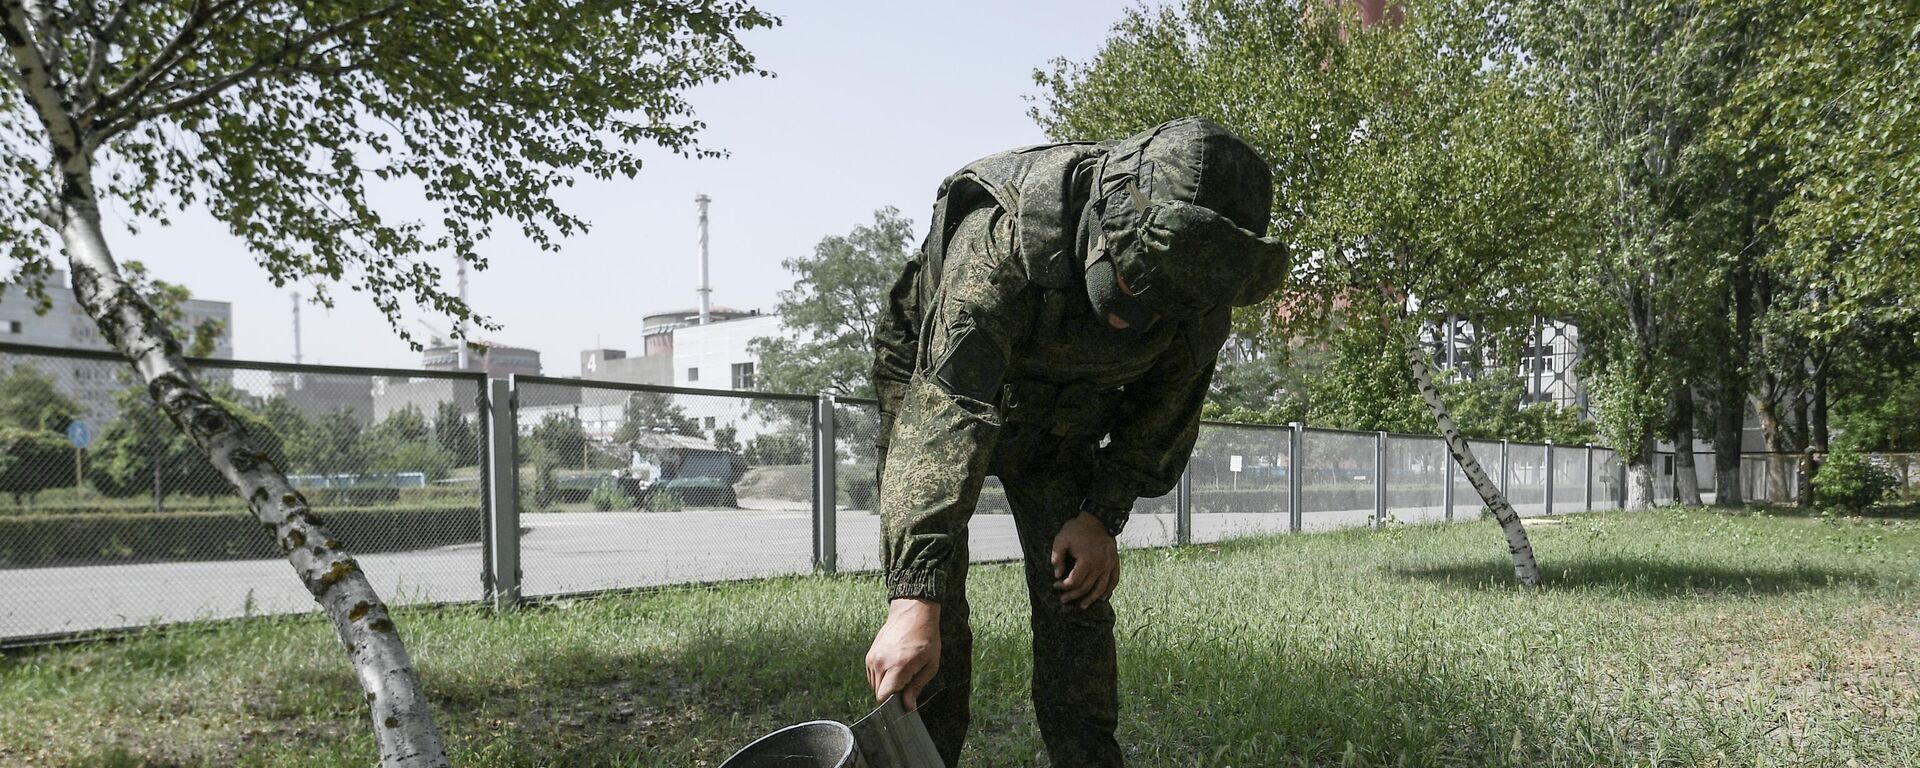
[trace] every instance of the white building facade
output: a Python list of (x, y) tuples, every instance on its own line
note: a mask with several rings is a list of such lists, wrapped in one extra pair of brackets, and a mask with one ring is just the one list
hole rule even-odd
[[(56, 271), (45, 280), (49, 309), (43, 314), (36, 311), (36, 303), (21, 286), (9, 284), (0, 289), (0, 342), (84, 350), (111, 351), (111, 347), (101, 336), (94, 321), (74, 297), (65, 271)], [(99, 428), (115, 416), (114, 394), (133, 385), (130, 368), (124, 363), (23, 357), (17, 360), (34, 366), (52, 379), (55, 390), (77, 402), (86, 412), (83, 418)], [(180, 305), (184, 329), (196, 329), (211, 321), (215, 330), (210, 358), (233, 359), (232, 306), (227, 302), (190, 299)], [(200, 372), (204, 384), (231, 380), (230, 371), (216, 369)]]
[[(753, 338), (782, 336), (783, 330), (778, 315), (757, 315), (722, 322), (687, 326), (674, 330), (672, 374), (674, 387), (758, 392), (758, 356), (749, 349)], [(735, 426), (740, 443), (775, 426), (751, 411), (752, 400), (744, 398), (685, 395), (674, 395), (675, 400), (709, 437), (717, 427)]]

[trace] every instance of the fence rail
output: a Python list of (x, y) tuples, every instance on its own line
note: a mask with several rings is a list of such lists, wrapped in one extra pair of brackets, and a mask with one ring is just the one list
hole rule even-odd
[[(489, 380), (477, 373), (193, 360), (197, 374), (289, 474), (324, 479), (307, 488), (317, 511), (393, 604), (493, 602), (813, 572), (880, 568), (874, 439), (879, 420), (873, 400), (681, 388), (544, 377)], [(124, 361), (109, 353), (0, 344), (0, 615), (0, 645), (17, 645), (158, 623), (310, 611), (313, 603), (240, 501), (152, 407)], [(1143, 547), (1215, 541), (1246, 535), (1479, 518), (1480, 501), (1437, 437), (1207, 421), (1175, 492), (1139, 502), (1121, 545)], [(1624, 468), (1607, 448), (1473, 440), (1469, 446), (1524, 517), (1617, 507), (1624, 501)], [(990, 477), (970, 526), (969, 556), (977, 561), (1014, 559), (1020, 551), (1002, 488)], [(1750, 457), (1741, 464), (1748, 499), (1769, 497), (1794, 470), (1775, 457)], [(1658, 482), (1672, 498), (1672, 468), (1663, 461)]]

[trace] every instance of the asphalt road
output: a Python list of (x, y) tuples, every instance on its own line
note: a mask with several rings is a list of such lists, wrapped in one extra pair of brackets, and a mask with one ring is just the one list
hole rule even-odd
[[(533, 596), (806, 573), (812, 571), (811, 514), (804, 505), (744, 498), (742, 510), (675, 512), (542, 513), (523, 516), (522, 556), (523, 594)], [(172, 622), (313, 610), (314, 603), (283, 560), (176, 562), (0, 570), (0, 639)], [(365, 555), (358, 558), (382, 596), (391, 603), (481, 600), (482, 546), (474, 543), (421, 551)], [(869, 512), (842, 510), (837, 518), (838, 566), (842, 571), (878, 569), (878, 518)], [(1248, 534), (1286, 532), (1286, 513), (1199, 514), (1194, 514), (1194, 541), (1207, 542)], [(977, 515), (970, 524), (970, 549), (975, 560), (1017, 559), (1019, 547), (1010, 515)], [(1174, 517), (1138, 511), (1121, 539), (1125, 547), (1163, 546), (1174, 542)], [(1310, 531), (1367, 525), (1372, 510), (1306, 511), (1302, 527)], [(1407, 523), (1444, 520), (1443, 509), (1393, 509), (1394, 519)], [(1475, 512), (1463, 503), (1457, 512), (1464, 517)], [(1540, 514), (1537, 504), (1521, 513)]]

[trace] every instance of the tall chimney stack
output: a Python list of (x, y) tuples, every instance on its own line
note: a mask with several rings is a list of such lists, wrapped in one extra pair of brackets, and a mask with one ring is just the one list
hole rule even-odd
[(710, 323), (710, 298), (711, 290), (709, 281), (708, 220), (708, 207), (711, 199), (703, 193), (696, 195), (694, 200), (698, 207), (699, 244), (701, 276), (701, 282), (698, 291), (700, 295), (700, 307), (699, 324), (704, 325)]
[(302, 346), (300, 316), (301, 297), (298, 291), (291, 292), (292, 306), (293, 340), (293, 363), (298, 364), (303, 363), (302, 354)]
[[(459, 371), (467, 371), (470, 367), (469, 350), (467, 334), (467, 319), (462, 315), (457, 324), (457, 334), (458, 338), (455, 342), (457, 349), (457, 365)], [(464, 307), (468, 299), (468, 279), (467, 266), (464, 259), (456, 256), (457, 264), (457, 283), (459, 299)]]

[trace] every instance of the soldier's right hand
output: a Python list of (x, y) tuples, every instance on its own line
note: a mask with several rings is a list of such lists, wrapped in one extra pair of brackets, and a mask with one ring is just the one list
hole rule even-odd
[(874, 691), (876, 703), (882, 703), (893, 694), (901, 693), (907, 711), (917, 709), (917, 697), (938, 670), (940, 655), (939, 621), (940, 604), (906, 597), (890, 601), (887, 620), (877, 634), (865, 659), (868, 681)]

